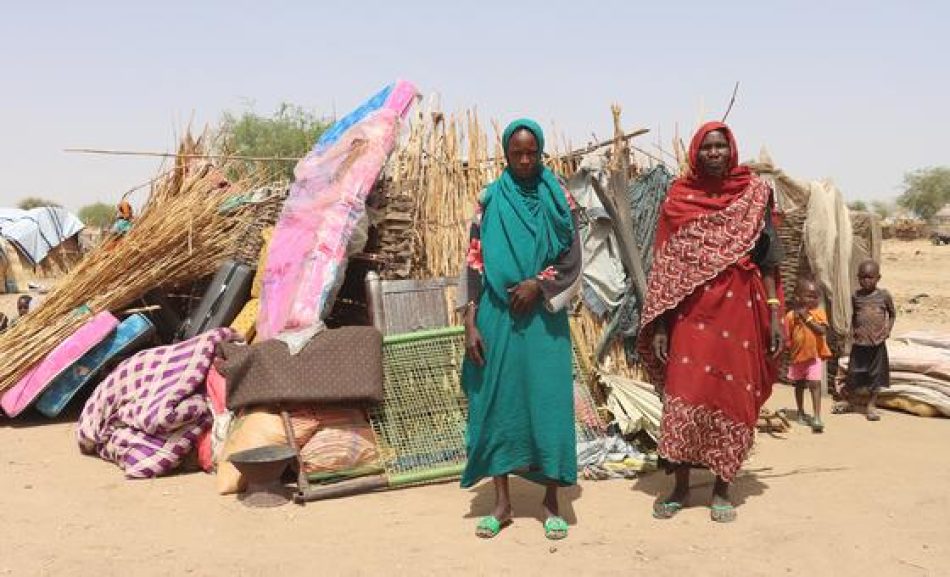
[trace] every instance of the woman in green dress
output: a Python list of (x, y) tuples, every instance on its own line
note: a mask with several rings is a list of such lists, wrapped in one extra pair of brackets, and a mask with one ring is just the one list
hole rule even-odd
[(486, 476), (493, 479), (497, 502), (491, 514), (480, 519), (476, 533), (482, 537), (494, 537), (512, 518), (508, 475), (514, 473), (545, 486), (543, 504), (545, 534), (553, 540), (567, 536), (567, 525), (558, 510), (558, 487), (576, 484), (577, 473), (571, 341), (566, 307), (579, 287), (581, 256), (573, 200), (552, 172), (540, 163), (545, 139), (537, 123), (523, 118), (510, 124), (502, 136), (507, 165), (501, 176), (482, 191), (473, 222), (463, 281), (466, 357), (462, 373), (462, 386), (468, 398), (467, 463), (460, 484), (469, 488)]

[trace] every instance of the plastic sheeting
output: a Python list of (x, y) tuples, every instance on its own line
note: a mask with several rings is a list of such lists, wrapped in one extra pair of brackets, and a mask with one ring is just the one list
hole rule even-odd
[(298, 163), (295, 169), (295, 180), (274, 233), (268, 254), (262, 290), (260, 315), (257, 324), (258, 340), (280, 337), (297, 350), (319, 326), (331, 307), (345, 270), (347, 248), (366, 211), (366, 199), (395, 144), (398, 120), (406, 114), (416, 95), (416, 88), (407, 81), (397, 81), (333, 126), (309, 154)]
[(80, 219), (62, 207), (40, 207), (28, 210), (0, 208), (0, 235), (15, 245), (31, 262), (34, 266), (40, 264), (52, 250), (68, 239), (79, 233), (85, 227)]

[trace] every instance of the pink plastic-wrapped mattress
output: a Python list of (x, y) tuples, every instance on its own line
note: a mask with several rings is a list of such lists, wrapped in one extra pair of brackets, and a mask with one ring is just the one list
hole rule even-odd
[(120, 322), (110, 313), (104, 310), (89, 320), (55, 348), (43, 359), (39, 362), (16, 384), (4, 393), (0, 403), (4, 412), (11, 417), (16, 417), (33, 403), (60, 374), (67, 370), (83, 356), (115, 330)]
[(317, 324), (327, 313), (345, 266), (347, 246), (360, 218), (364, 215), (366, 199), (395, 144), (398, 121), (408, 110), (416, 94), (416, 88), (410, 83), (398, 80), (365, 105), (330, 129), (334, 139), (323, 139), (295, 168), (295, 181), (272, 238), (265, 269), (260, 312), (257, 323), (258, 340), (266, 340), (286, 333), (304, 330)]

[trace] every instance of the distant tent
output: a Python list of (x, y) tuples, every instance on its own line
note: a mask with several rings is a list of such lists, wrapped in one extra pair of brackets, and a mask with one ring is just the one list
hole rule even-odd
[(31, 280), (61, 275), (69, 270), (80, 259), (79, 233), (84, 229), (80, 219), (62, 207), (41, 207), (27, 210), (0, 208), (0, 281), (0, 290), (7, 292), (21, 292), (27, 290), (27, 285)]

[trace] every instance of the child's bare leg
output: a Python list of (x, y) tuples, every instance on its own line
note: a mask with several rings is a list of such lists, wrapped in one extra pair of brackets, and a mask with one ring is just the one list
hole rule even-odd
[(804, 390), (806, 385), (805, 381), (795, 381), (794, 385), (795, 389), (795, 397), (797, 408), (797, 419), (799, 424), (806, 424), (807, 422), (805, 418), (804, 403)]
[(874, 421), (880, 420), (880, 416), (876, 410), (876, 405), (878, 394), (878, 389), (872, 389), (870, 392), (870, 397), (868, 401), (866, 412), (866, 416), (867, 420)]
[(810, 391), (811, 395), (814, 414), (811, 423), (813, 431), (818, 432), (823, 431), (823, 424), (821, 420), (821, 385), (820, 381), (808, 381), (807, 385)]

